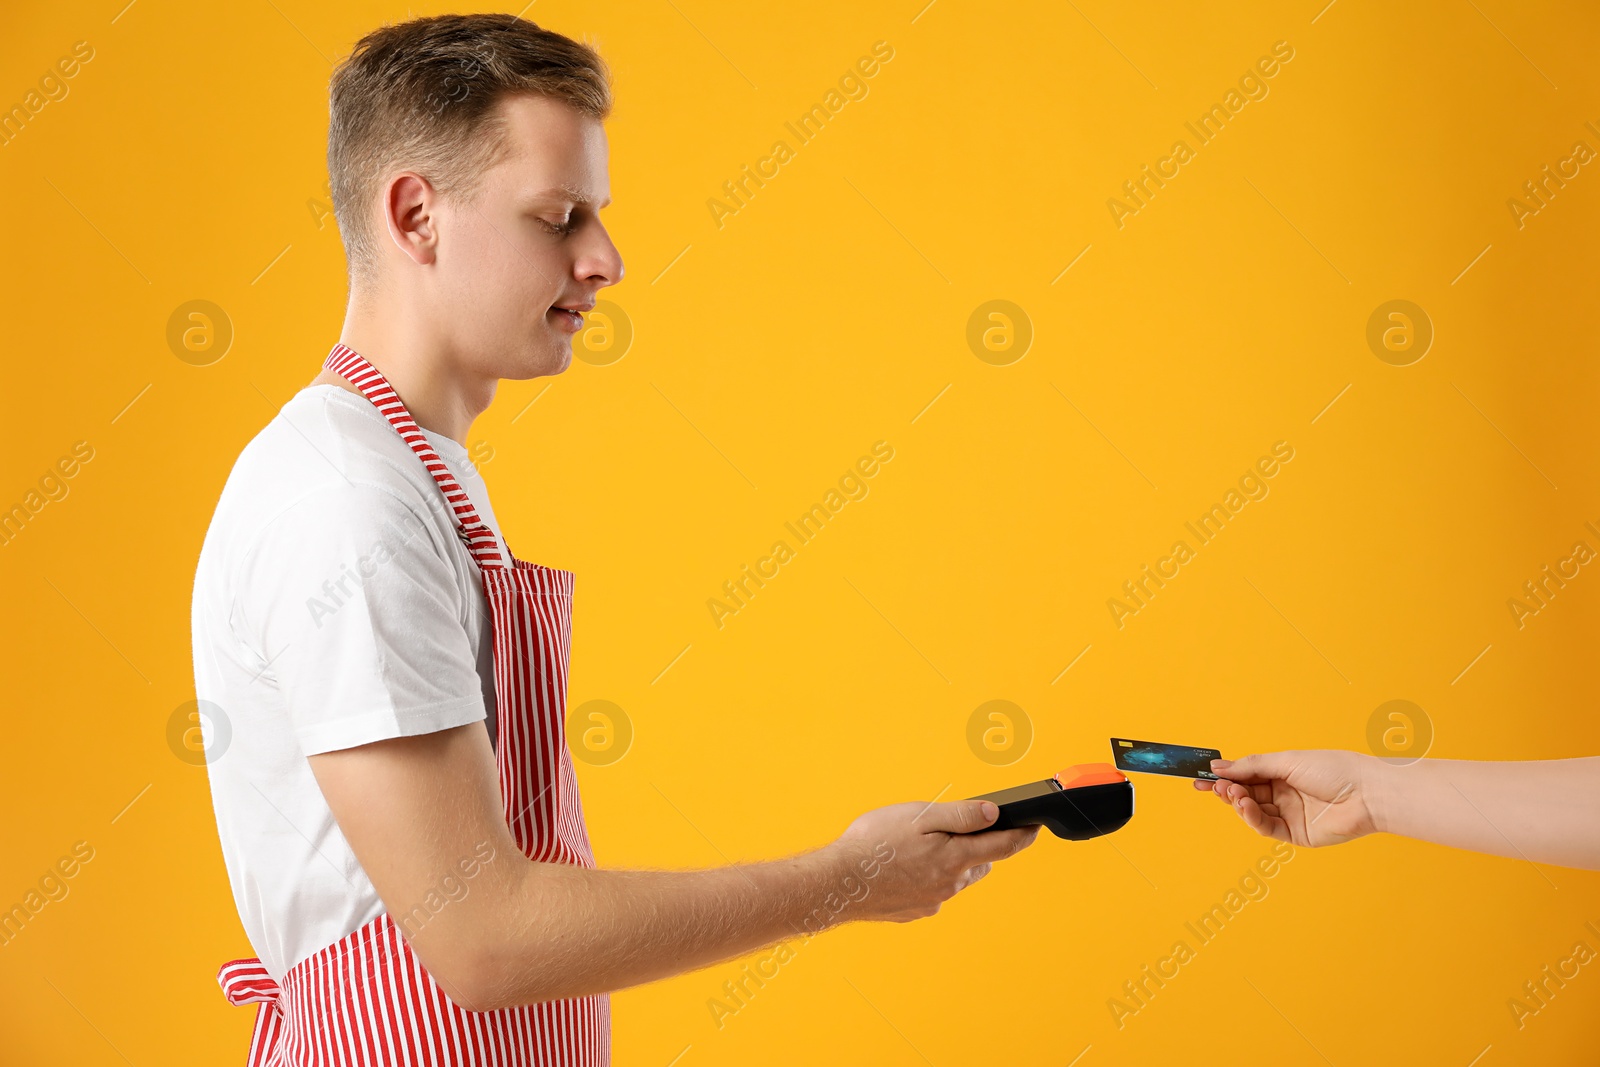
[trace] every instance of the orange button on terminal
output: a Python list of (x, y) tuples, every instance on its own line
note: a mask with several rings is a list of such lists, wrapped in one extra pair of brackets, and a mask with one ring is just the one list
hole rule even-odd
[(1123, 783), (1127, 781), (1126, 777), (1110, 763), (1091, 763), (1072, 766), (1053, 776), (1063, 789), (1070, 789), (1094, 785)]

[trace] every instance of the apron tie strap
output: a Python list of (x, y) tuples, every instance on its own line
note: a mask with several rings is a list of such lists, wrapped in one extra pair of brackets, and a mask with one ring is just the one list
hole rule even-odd
[(253, 957), (231, 961), (219, 969), (217, 979), (228, 1001), (234, 1006), (242, 1006), (249, 1003), (275, 1003), (281, 994), (280, 986), (269, 974), (259, 959)]
[(253, 1002), (260, 1004), (252, 1036), (247, 1062), (248, 1067), (265, 1067), (273, 1062), (283, 1027), (283, 1021), (279, 1003), (282, 991), (278, 982), (272, 978), (257, 957), (229, 961), (219, 969), (217, 979), (226, 998), (236, 1008)]

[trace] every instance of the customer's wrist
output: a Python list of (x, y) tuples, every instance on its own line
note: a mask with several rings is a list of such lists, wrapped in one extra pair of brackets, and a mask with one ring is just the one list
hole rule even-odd
[(1393, 833), (1395, 810), (1401, 799), (1400, 794), (1404, 786), (1403, 775), (1405, 767), (1376, 756), (1366, 756), (1364, 779), (1362, 785), (1364, 797), (1375, 833)]

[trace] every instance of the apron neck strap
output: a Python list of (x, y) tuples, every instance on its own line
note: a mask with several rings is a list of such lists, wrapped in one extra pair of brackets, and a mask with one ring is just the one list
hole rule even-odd
[(493, 534), (478, 516), (470, 499), (433, 448), (387, 379), (361, 355), (342, 344), (335, 343), (323, 366), (350, 381), (379, 411), (418, 457), (434, 479), (453, 510), (458, 532), (480, 568), (503, 568), (504, 564)]

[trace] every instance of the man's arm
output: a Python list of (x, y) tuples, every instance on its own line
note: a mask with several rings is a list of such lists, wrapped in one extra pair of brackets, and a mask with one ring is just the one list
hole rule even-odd
[[(776, 861), (697, 871), (623, 871), (528, 861), (518, 849), (504, 820), (492, 751), (482, 724), (470, 725), (310, 756), (310, 765), (342, 831), (383, 901), (429, 972), (460, 1006), (480, 1010), (610, 991), (710, 965), (819, 928), (818, 915), (828, 923), (865, 919), (910, 920), (937, 912), (940, 903), (987, 873), (991, 862), (1012, 855), (1034, 840), (1038, 828), (970, 834), (993, 822), (996, 808), (987, 803), (900, 804), (865, 814), (829, 846)], [(849, 901), (836, 916), (828, 902)]]

